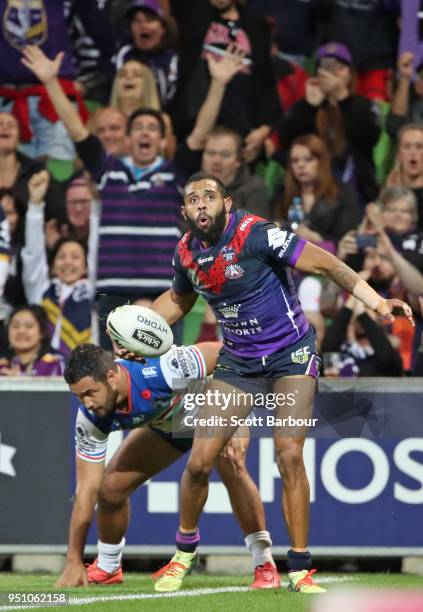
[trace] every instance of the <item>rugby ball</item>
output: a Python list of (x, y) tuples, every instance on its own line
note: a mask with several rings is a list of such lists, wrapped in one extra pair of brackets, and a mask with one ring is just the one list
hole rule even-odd
[(173, 343), (173, 334), (169, 325), (159, 314), (148, 308), (136, 305), (123, 305), (110, 312), (107, 318), (106, 326), (109, 335), (112, 340), (121, 347), (140, 356), (149, 357), (156, 357), (162, 355), (170, 349)]

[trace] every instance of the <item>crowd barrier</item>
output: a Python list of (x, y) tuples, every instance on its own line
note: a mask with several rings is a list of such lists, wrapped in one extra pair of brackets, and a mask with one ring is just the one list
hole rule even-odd
[[(423, 532), (421, 525), (423, 502), (423, 379), (322, 379), (315, 410), (323, 425), (306, 440), (304, 455), (311, 491), (311, 519), (310, 546), (316, 555), (380, 555), (399, 556), (423, 554)], [(65, 550), (75, 482), (73, 437), (77, 403), (60, 379), (0, 379), (0, 554), (23, 552), (61, 552)], [(185, 461), (183, 457), (174, 465), (139, 489), (132, 497), (132, 518), (127, 537), (127, 553), (137, 555), (165, 555), (173, 550), (178, 517), (179, 483)], [(268, 528), (271, 533), (276, 554), (286, 552), (288, 541), (280, 510), (281, 483), (275, 462), (273, 442), (269, 431), (252, 438), (248, 454), (248, 467), (259, 488), (265, 507)], [(201, 521), (202, 552), (207, 553), (237, 554), (246, 552), (241, 532), (233, 517), (227, 494), (223, 486), (213, 473), (208, 500)], [(91, 550), (97, 539), (95, 525), (90, 531), (87, 551)], [(121, 440), (121, 432), (113, 435), (112, 445), (116, 446)]]

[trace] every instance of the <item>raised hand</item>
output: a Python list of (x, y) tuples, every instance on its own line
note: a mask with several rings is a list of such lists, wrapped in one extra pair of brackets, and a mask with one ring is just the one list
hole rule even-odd
[(47, 170), (43, 170), (31, 176), (28, 182), (29, 198), (32, 204), (40, 204), (45, 201), (45, 197), (47, 192), (50, 180), (50, 176)]
[(214, 79), (218, 81), (223, 85), (227, 85), (232, 79), (243, 67), (243, 60), (246, 53), (240, 50), (235, 43), (230, 43), (226, 49), (225, 53), (222, 58), (217, 59), (213, 54), (208, 54), (207, 59), (210, 76)]
[(397, 316), (405, 316), (414, 327), (415, 324), (411, 307), (406, 303), (398, 299), (390, 299), (386, 300), (381, 300), (380, 305), (377, 310), (378, 314), (382, 316), (385, 322), (390, 323), (394, 321)]
[(54, 79), (58, 76), (64, 55), (63, 52), (58, 53), (54, 59), (50, 60), (38, 46), (32, 45), (28, 45), (23, 50), (23, 55), (21, 61), (29, 70), (33, 72), (40, 82), (46, 84)]
[(397, 65), (399, 73), (399, 77), (410, 81), (412, 79), (414, 70), (413, 63), (414, 58), (414, 54), (410, 52), (405, 52), (401, 54), (401, 55), (398, 61)]

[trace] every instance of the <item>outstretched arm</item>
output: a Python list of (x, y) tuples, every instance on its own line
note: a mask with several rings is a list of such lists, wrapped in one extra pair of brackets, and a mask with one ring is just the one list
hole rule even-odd
[(53, 60), (49, 59), (38, 46), (29, 45), (24, 48), (22, 62), (28, 69), (32, 71), (35, 75), (46, 88), (52, 103), (57, 113), (64, 124), (74, 142), (79, 142), (84, 140), (88, 137), (89, 132), (80, 119), (79, 115), (70, 101), (65, 94), (58, 79), (59, 70), (64, 56), (63, 52), (59, 53)]
[(68, 547), (65, 567), (56, 584), (57, 587), (88, 586), (88, 580), (86, 570), (83, 561), (83, 556), (87, 535), (91, 524), (104, 471), (104, 462), (96, 463), (88, 462), (76, 457), (77, 486), (74, 504), (70, 523)]
[(388, 322), (392, 322), (395, 318), (392, 312), (397, 311), (406, 316), (414, 326), (414, 322), (410, 306), (400, 300), (394, 299), (386, 300), (379, 295), (374, 289), (353, 270), (343, 262), (333, 255), (314, 245), (307, 242), (302, 252), (295, 265), (296, 268), (306, 273), (322, 275), (327, 277), (339, 286), (353, 295), (361, 301), (367, 307), (376, 312)]

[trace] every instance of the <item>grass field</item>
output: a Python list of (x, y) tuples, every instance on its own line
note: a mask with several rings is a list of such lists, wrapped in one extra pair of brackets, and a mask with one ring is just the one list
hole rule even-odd
[[(127, 573), (123, 585), (70, 589), (63, 590), (69, 597), (71, 605), (64, 608), (89, 612), (123, 612), (132, 610), (177, 612), (194, 609), (199, 612), (209, 612), (233, 610), (247, 612), (286, 612), (308, 612), (313, 597), (288, 592), (284, 589), (276, 591), (248, 591), (247, 586), (251, 580), (251, 576), (222, 576), (196, 575), (188, 577), (184, 584), (184, 590), (174, 594), (155, 594), (149, 575), (143, 574)], [(423, 589), (423, 581), (421, 577), (396, 574), (351, 574), (346, 576), (336, 575), (325, 575), (320, 577), (329, 590), (341, 587), (355, 589), (359, 588), (400, 589)], [(5, 593), (14, 592), (57, 592), (54, 588), (55, 577), (48, 575), (27, 575), (7, 573), (0, 573), (0, 610), (27, 609), (19, 606), (15, 607), (6, 604)], [(37, 607), (38, 610), (51, 610), (51, 607)]]

